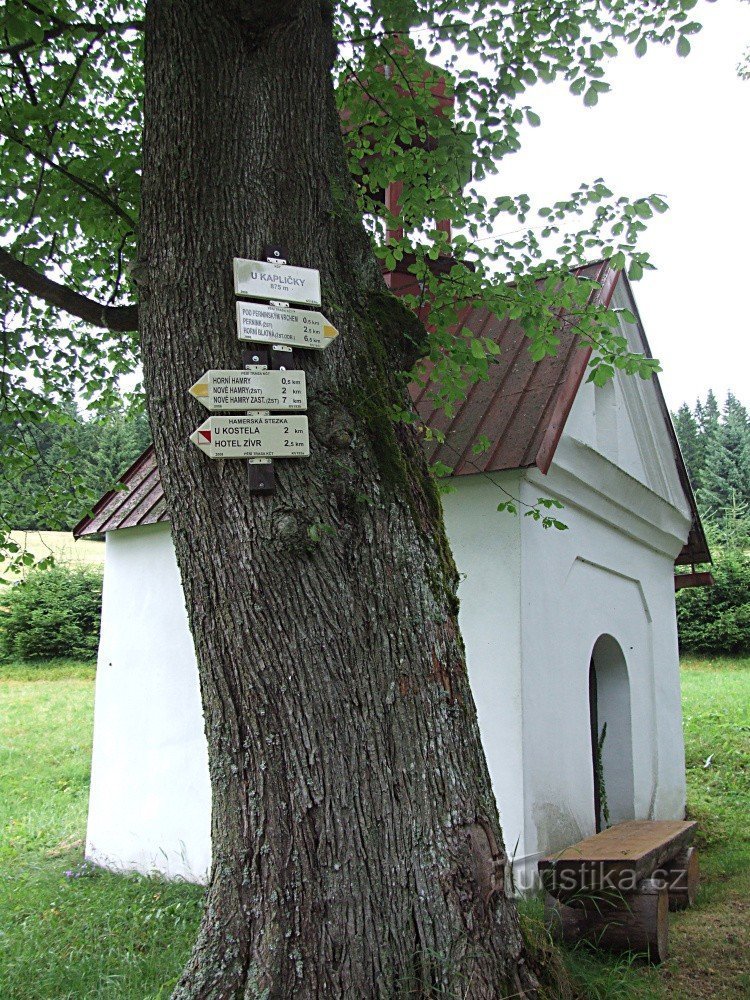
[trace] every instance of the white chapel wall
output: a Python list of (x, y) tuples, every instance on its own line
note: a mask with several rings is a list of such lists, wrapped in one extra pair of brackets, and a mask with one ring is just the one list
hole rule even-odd
[(93, 757), (86, 853), (87, 858), (110, 868), (149, 872), (157, 870), (171, 877), (204, 880), (210, 864), (210, 820), (211, 796), (196, 662), (168, 523), (116, 531), (107, 534), (101, 639), (97, 669)]
[[(559, 849), (595, 832), (593, 767), (591, 749), (588, 676), (591, 653), (599, 636), (612, 635), (624, 653), (630, 687), (633, 761), (633, 814), (635, 818), (680, 818), (684, 815), (685, 787), (677, 641), (672, 564), (682, 541), (666, 530), (687, 534), (688, 521), (664, 509), (661, 529), (650, 529), (634, 515), (629, 522), (616, 497), (604, 497), (554, 463), (547, 477), (535, 470), (527, 472), (521, 495), (529, 504), (542, 495), (559, 496), (566, 506), (557, 516), (568, 526), (568, 531), (544, 530), (529, 519), (522, 524), (521, 604), (523, 676), (525, 822), (527, 853), (531, 868), (538, 856)], [(612, 481), (627, 486), (635, 503), (658, 503), (647, 490), (633, 486), (628, 477)], [(641, 530), (647, 541), (636, 538)]]
[(520, 856), (524, 854), (523, 821), (524, 803), (521, 669), (520, 574), (521, 559), (519, 519), (496, 510), (500, 502), (518, 494), (520, 473), (515, 471), (459, 477), (451, 481), (456, 491), (443, 496), (445, 521), (450, 543), (461, 576), (459, 622), (466, 649), (468, 672), (477, 710), (482, 740), (498, 807), (507, 852)]

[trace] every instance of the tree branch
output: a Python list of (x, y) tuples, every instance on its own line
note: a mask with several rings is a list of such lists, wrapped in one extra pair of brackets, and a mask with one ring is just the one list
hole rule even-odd
[(137, 20), (133, 21), (100, 23), (93, 22), (81, 23), (60, 23), (46, 31), (41, 40), (26, 39), (6, 47), (0, 48), (0, 55), (7, 55), (14, 56), (23, 51), (40, 46), (65, 34), (103, 34), (115, 32), (138, 31), (143, 30), (143, 21)]
[(61, 309), (95, 326), (104, 328), (115, 332), (124, 332), (138, 329), (138, 306), (134, 304), (122, 306), (111, 306), (98, 302), (46, 277), (30, 266), (19, 261), (5, 250), (0, 247), (0, 275), (34, 295), (44, 300), (47, 304)]
[(15, 143), (29, 153), (32, 157), (45, 164), (62, 175), (110, 208), (114, 214), (125, 221), (135, 230), (137, 226), (135, 219), (125, 210), (120, 207), (111, 197), (95, 185), (73, 173), (57, 161), (50, 158), (47, 154), (37, 150), (7, 128), (0, 127), (0, 135)]

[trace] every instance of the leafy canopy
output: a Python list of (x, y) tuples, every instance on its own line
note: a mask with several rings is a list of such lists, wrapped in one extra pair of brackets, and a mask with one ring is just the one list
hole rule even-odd
[[(622, 45), (632, 45), (640, 56), (653, 44), (672, 45), (684, 56), (699, 25), (689, 15), (697, 0), (582, 2), (443, 0), (347, 0), (336, 5), (339, 54), (335, 74), (350, 160), (363, 214), (371, 223), (376, 251), (387, 268), (405, 266), (422, 281), (422, 297), (432, 300), (430, 353), (439, 401), (449, 409), (474, 380), (485, 377), (498, 349), (492, 342), (456, 328), (461, 304), (476, 299), (519, 320), (529, 335), (532, 357), (539, 358), (557, 349), (556, 317), (563, 307), (585, 342), (593, 346), (591, 379), (603, 383), (618, 368), (647, 377), (657, 364), (630, 352), (617, 316), (589, 303), (593, 284), (570, 273), (574, 266), (602, 256), (636, 280), (651, 264), (637, 242), (650, 216), (667, 208), (662, 196), (616, 197), (599, 178), (554, 203), (533, 210), (528, 195), (512, 191), (490, 199), (485, 182), (520, 145), (525, 129), (541, 124), (527, 96), (534, 84), (562, 78), (585, 105), (594, 105), (607, 90), (606, 65)], [(136, 268), (140, 180), (143, 3), (138, 0), (8, 0), (0, 16), (0, 143), (3, 157), (0, 262), (3, 328), (0, 422), (36, 426), (65, 412), (60, 406), (80, 396), (94, 405), (111, 406), (118, 378), (137, 369)], [(398, 217), (381, 199), (387, 182), (404, 182)], [(492, 236), (508, 223), (517, 231), (512, 240)], [(7, 461), (28, 462), (28, 455), (11, 452)], [(439, 276), (433, 262), (448, 262)], [(452, 240), (440, 222), (453, 225)]]

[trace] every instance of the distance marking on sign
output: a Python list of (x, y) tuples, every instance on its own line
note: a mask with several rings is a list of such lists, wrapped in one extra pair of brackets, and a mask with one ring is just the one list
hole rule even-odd
[(312, 269), (282, 264), (235, 258), (233, 263), (234, 267), (235, 294), (272, 300), (279, 300), (317, 306), (321, 304), (320, 280), (319, 271)]
[(292, 458), (309, 456), (308, 417), (299, 415), (237, 416), (211, 416), (194, 431), (190, 438), (207, 456), (213, 459), (236, 458)]
[(220, 412), (244, 410), (274, 410), (289, 411), (304, 410), (307, 404), (305, 375), (304, 371), (258, 370), (208, 370), (188, 391), (211, 412)]
[(279, 308), (271, 305), (237, 301), (238, 338), (245, 341), (303, 347), (322, 350), (328, 347), (338, 335), (338, 331), (326, 318), (322, 313), (315, 311)]

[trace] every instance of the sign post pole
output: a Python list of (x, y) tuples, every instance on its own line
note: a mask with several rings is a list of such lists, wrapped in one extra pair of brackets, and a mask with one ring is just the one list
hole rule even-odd
[[(274, 465), (272, 460), (259, 460), (247, 459), (247, 485), (250, 492), (265, 495), (269, 495), (275, 492), (276, 486)], [(261, 347), (255, 350), (242, 350), (242, 357), (243, 368), (248, 371), (259, 367), (268, 369), (268, 348)]]

